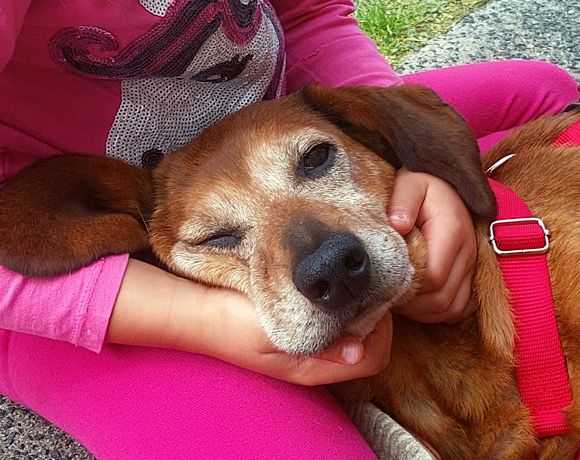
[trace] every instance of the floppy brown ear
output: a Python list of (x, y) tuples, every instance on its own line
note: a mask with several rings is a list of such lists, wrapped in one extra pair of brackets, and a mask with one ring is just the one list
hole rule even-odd
[(64, 155), (42, 160), (6, 182), (0, 190), (0, 264), (14, 271), (30, 277), (52, 276), (69, 272), (89, 264), (102, 256), (130, 252), (138, 252), (149, 248), (145, 220), (149, 217), (152, 200), (152, 190), (150, 173), (110, 158), (75, 155)]
[(298, 96), (310, 108), (322, 115), (354, 139), (369, 148), (397, 168), (404, 166), (410, 170), (429, 173), (444, 179), (455, 188), (467, 206), (474, 214), (484, 217), (495, 217), (496, 202), (481, 167), (478, 147), (469, 127), (460, 115), (429, 89), (416, 85), (402, 85), (389, 88), (357, 87), (334, 89), (312, 86), (304, 87)]

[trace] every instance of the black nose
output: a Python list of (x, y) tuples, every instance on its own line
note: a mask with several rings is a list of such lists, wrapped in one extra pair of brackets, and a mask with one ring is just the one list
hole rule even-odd
[(369, 283), (369, 269), (370, 263), (368, 255), (360, 240), (351, 234), (343, 233), (329, 233), (315, 251), (298, 262), (295, 267), (293, 280), (298, 290), (309, 300), (324, 308), (329, 308), (333, 309), (345, 306), (356, 300)]

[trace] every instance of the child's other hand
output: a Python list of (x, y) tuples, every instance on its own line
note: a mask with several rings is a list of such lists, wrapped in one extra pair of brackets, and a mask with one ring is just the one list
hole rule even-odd
[(409, 304), (395, 308), (398, 312), (411, 319), (425, 323), (454, 322), (470, 314), (469, 301), (477, 250), (472, 220), (463, 202), (455, 190), (446, 182), (430, 174), (411, 172), (402, 167), (397, 173), (389, 211), (390, 224), (402, 235), (406, 235), (415, 226), (419, 227), (425, 238), (427, 246), (427, 267), (423, 285), (417, 297)]

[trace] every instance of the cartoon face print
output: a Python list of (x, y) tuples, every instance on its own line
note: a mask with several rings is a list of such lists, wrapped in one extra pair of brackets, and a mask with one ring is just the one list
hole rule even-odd
[[(281, 94), (284, 63), (283, 40), (280, 26), (269, 4), (258, 0), (141, 0), (141, 4), (151, 12), (163, 18), (155, 28), (119, 51), (112, 34), (94, 27), (76, 27), (62, 30), (53, 37), (51, 46), (53, 58), (70, 71), (91, 77), (121, 80), (121, 102), (107, 139), (106, 154), (143, 167), (154, 167), (163, 155), (180, 147), (200, 132), (228, 114), (261, 99), (277, 97)], [(96, 48), (101, 49), (103, 56), (93, 54)]]

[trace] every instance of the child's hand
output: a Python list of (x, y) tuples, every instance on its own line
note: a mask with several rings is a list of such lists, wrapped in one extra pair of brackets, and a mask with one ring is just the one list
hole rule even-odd
[(210, 296), (214, 299), (206, 301), (205, 306), (215, 302), (214, 317), (207, 322), (201, 342), (208, 345), (194, 346), (200, 352), (266, 375), (289, 382), (309, 386), (335, 383), (374, 375), (384, 368), (388, 363), (390, 356), (392, 329), (391, 317), (389, 313), (378, 322), (373, 331), (362, 341), (352, 336), (346, 335), (330, 348), (318, 355), (310, 357), (290, 355), (276, 349), (267, 338), (259, 325), (254, 305), (243, 295), (223, 289), (211, 289)]
[(452, 322), (460, 319), (471, 313), (468, 306), (477, 251), (473, 223), (468, 211), (456, 191), (445, 181), (429, 174), (411, 172), (402, 167), (397, 174), (389, 211), (390, 224), (404, 236), (416, 225), (424, 235), (427, 245), (427, 267), (424, 283), (418, 297), (411, 303), (395, 309), (400, 313), (414, 320), (427, 323)]
[(265, 335), (259, 323), (255, 307), (245, 295), (228, 289), (212, 288), (174, 276), (156, 267), (130, 259), (109, 325), (106, 338), (108, 343), (169, 348), (208, 355), (241, 367), (285, 381), (309, 386), (334, 383), (374, 375), (387, 366), (390, 357), (392, 326), (390, 313), (381, 319), (363, 342), (352, 336), (345, 336), (329, 349), (315, 357), (294, 356), (277, 350)]

